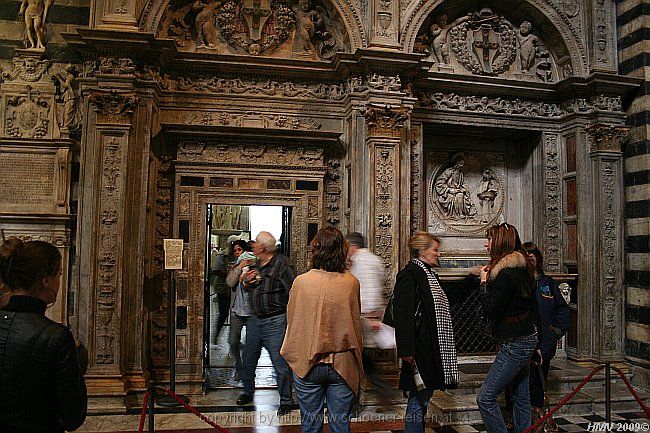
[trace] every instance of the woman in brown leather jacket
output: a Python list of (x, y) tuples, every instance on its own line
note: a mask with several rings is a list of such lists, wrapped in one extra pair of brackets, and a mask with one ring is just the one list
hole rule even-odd
[(77, 429), (85, 420), (87, 405), (87, 393), (78, 359), (75, 342), (70, 331), (64, 326), (44, 317), (47, 306), (55, 302), (58, 294), (62, 272), (62, 258), (56, 247), (44, 241), (22, 241), (16, 238), (9, 238), (0, 247), (0, 278), (11, 296), (8, 302), (0, 311), (0, 431), (4, 433), (58, 433)]

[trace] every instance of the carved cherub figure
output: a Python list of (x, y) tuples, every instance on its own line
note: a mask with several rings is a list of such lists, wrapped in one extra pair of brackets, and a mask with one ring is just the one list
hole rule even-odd
[(520, 26), (520, 35), (519, 40), (520, 54), (521, 70), (528, 73), (532, 67), (533, 67), (537, 53), (537, 46), (539, 45), (539, 41), (538, 37), (531, 33), (532, 29), (531, 23), (527, 21), (523, 21)]
[(313, 10), (311, 4), (310, 0), (300, 0), (296, 14), (296, 30), (292, 50), (294, 53), (301, 54), (309, 54), (316, 55), (317, 51), (311, 40), (315, 33), (318, 27), (322, 25), (322, 19), (317, 11)]
[[(19, 12), (19, 16), (23, 16), (26, 27), (26, 32), (30, 46), (26, 48), (45, 49), (45, 24), (46, 18), (49, 8), (53, 2), (53, 0), (22, 0), (21, 6)], [(34, 37), (34, 32), (36, 35), (36, 41)]]
[(466, 16), (462, 16), (455, 20), (450, 24), (448, 26), (448, 18), (446, 14), (441, 14), (436, 21), (430, 28), (430, 33), (432, 42), (431, 47), (431, 52), (432, 56), (439, 64), (450, 65), (450, 54), (449, 47), (447, 43), (447, 36), (450, 29), (467, 21), (470, 17)]
[(215, 10), (222, 4), (218, 1), (214, 0), (210, 0), (205, 4), (202, 0), (196, 0), (191, 8), (195, 11), (198, 12), (195, 21), (195, 27), (198, 37), (197, 48), (205, 47), (206, 45), (211, 48), (213, 48), (217, 42), (217, 30), (215, 24)]

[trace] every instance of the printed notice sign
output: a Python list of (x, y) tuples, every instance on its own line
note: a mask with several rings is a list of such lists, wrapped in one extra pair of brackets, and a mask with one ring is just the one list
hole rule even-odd
[(183, 241), (183, 239), (164, 239), (164, 246), (165, 268), (167, 270), (175, 270), (182, 269)]

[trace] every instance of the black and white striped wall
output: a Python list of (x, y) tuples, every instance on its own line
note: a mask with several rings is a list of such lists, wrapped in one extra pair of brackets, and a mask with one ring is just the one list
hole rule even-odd
[(626, 287), (625, 312), (625, 351), (627, 356), (634, 359), (647, 366), (650, 362), (650, 81), (650, 3), (646, 0), (619, 0), (617, 4), (618, 37), (619, 55), (619, 74), (646, 79), (636, 98), (629, 107), (627, 122), (631, 129), (624, 151), (625, 187), (625, 241), (626, 263), (625, 281)]

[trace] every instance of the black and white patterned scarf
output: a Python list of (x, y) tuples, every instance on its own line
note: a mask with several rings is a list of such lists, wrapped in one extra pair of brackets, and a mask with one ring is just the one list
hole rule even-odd
[(448, 387), (455, 386), (459, 383), (459, 373), (453, 328), (451, 319), (448, 299), (441, 287), (437, 277), (425, 263), (415, 257), (412, 261), (424, 271), (427, 277), (434, 302), (437, 330), (437, 336), (441, 359), (445, 385)]

